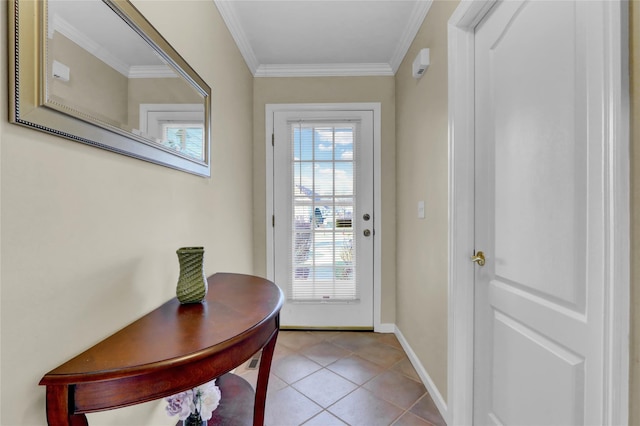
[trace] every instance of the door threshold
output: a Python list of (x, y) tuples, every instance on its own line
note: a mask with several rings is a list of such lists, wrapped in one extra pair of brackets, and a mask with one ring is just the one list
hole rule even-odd
[(285, 331), (374, 331), (374, 327), (364, 326), (363, 327), (357, 326), (347, 326), (343, 327), (333, 326), (291, 326), (281, 325), (278, 329)]

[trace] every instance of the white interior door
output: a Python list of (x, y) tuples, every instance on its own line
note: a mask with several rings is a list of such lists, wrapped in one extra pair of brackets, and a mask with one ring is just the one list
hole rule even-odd
[(476, 127), (476, 221), (475, 228), (476, 250), (485, 252), (486, 264), (476, 266), (475, 291), (474, 424), (533, 425), (565, 425), (602, 424), (603, 412), (604, 324), (607, 216), (605, 119), (603, 94), (605, 90), (605, 42), (603, 1), (506, 1), (497, 3), (475, 30)]
[(313, 328), (373, 328), (373, 246), (374, 242), (373, 187), (373, 111), (309, 111), (287, 112), (274, 112), (274, 261), (275, 283), (280, 286), (285, 294), (285, 303), (281, 312), (282, 327)]

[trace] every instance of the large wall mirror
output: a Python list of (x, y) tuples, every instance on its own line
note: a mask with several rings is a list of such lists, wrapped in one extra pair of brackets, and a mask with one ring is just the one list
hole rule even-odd
[(10, 64), (14, 72), (10, 82), (11, 90), (10, 121), (106, 149), (202, 176), (210, 176), (210, 105), (211, 89), (128, 0), (10, 0), (10, 35), (15, 47)]

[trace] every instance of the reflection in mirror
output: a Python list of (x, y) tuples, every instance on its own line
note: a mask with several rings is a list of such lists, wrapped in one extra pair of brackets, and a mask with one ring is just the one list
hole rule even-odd
[(48, 0), (46, 11), (46, 69), (44, 105), (63, 113), (120, 134), (132, 139), (198, 162), (208, 162), (208, 131), (205, 118), (208, 111), (206, 107), (207, 94), (163, 52), (150, 43), (148, 37), (142, 37), (121, 14), (115, 2), (95, 0)]
[(9, 40), (13, 48), (9, 49), (10, 88), (9, 119), (13, 123), (147, 161), (206, 177), (211, 176), (210, 157), (210, 123), (211, 89), (204, 81), (128, 0), (8, 0)]

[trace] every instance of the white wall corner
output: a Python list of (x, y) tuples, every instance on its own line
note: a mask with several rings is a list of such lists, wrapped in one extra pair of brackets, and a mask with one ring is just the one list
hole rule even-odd
[(446, 423), (450, 424), (447, 404), (442, 395), (426, 370), (402, 333), (399, 328), (395, 327), (395, 334), (398, 339), (409, 359), (424, 385)]

